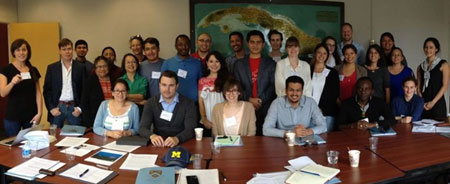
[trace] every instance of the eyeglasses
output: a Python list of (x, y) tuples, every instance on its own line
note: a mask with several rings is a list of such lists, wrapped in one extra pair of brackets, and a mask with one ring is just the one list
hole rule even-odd
[(119, 94), (119, 93), (124, 94), (128, 93), (127, 92), (126, 90), (113, 90), (113, 92)]
[(235, 89), (229, 89), (231, 90), (227, 90), (226, 93), (232, 93), (236, 94), (239, 93), (239, 90)]

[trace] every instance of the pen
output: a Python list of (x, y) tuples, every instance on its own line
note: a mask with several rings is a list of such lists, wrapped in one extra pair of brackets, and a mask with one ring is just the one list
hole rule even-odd
[(89, 170), (90, 169), (86, 169), (84, 172), (79, 175), (80, 178), (84, 176)]
[(300, 172), (301, 172), (314, 175), (319, 176), (320, 176), (320, 174), (306, 171), (301, 170)]
[(220, 174), (221, 174), (224, 181), (225, 181), (226, 183), (227, 179), (223, 172), (220, 172)]
[(232, 141), (232, 137), (230, 135), (229, 137), (230, 141)]

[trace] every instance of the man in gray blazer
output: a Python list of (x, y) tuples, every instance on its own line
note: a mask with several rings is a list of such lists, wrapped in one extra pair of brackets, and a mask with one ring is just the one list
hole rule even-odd
[(194, 137), (194, 129), (197, 124), (197, 112), (193, 101), (177, 93), (178, 83), (178, 78), (175, 72), (169, 70), (162, 72), (159, 82), (160, 96), (155, 96), (148, 100), (144, 107), (140, 123), (139, 132), (140, 136), (150, 138), (152, 144), (159, 147), (173, 147)]
[(237, 60), (234, 66), (234, 75), (241, 83), (243, 88), (241, 96), (242, 100), (248, 101), (253, 104), (256, 111), (256, 122), (257, 130), (256, 135), (262, 135), (262, 126), (269, 107), (271, 103), (276, 96), (275, 91), (274, 77), (276, 64), (271, 58), (262, 57), (261, 53), (264, 47), (264, 36), (259, 30), (253, 30), (248, 33), (246, 38), (250, 53), (242, 59)]

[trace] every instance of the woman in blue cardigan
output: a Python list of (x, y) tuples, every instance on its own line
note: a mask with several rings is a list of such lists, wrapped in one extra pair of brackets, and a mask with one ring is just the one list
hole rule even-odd
[(125, 136), (131, 136), (137, 134), (139, 126), (139, 110), (137, 105), (127, 99), (127, 95), (129, 90), (129, 87), (126, 81), (122, 79), (118, 79), (113, 86), (113, 92), (112, 90), (113, 99), (103, 101), (98, 109), (94, 123), (94, 132), (99, 135), (105, 135), (116, 139)]

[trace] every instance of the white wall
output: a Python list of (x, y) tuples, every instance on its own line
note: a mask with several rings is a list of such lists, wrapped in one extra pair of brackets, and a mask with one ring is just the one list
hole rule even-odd
[(0, 0), (0, 22), (6, 23), (15, 22), (16, 22), (18, 18), (17, 7), (17, 1), (15, 0)]

